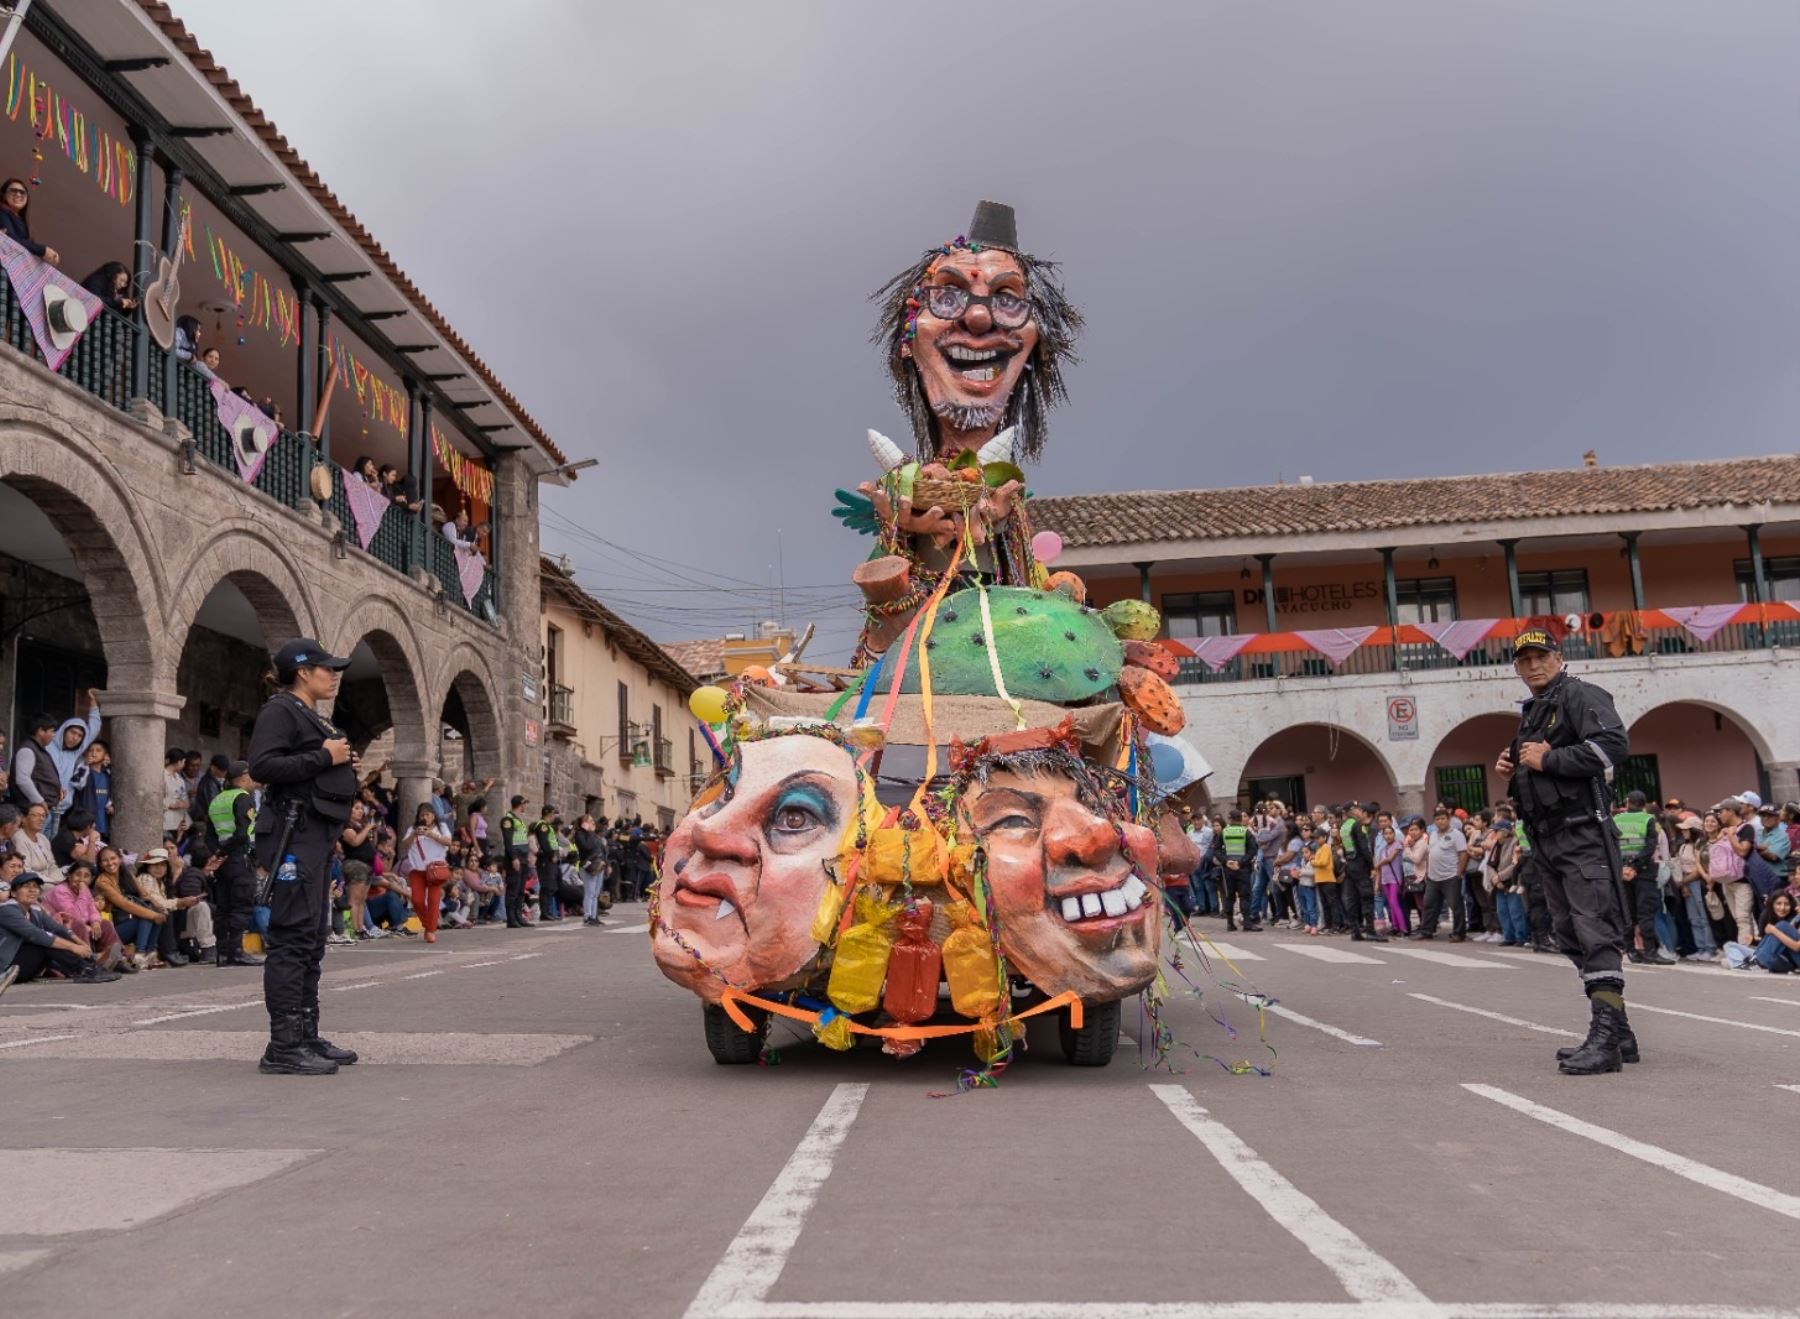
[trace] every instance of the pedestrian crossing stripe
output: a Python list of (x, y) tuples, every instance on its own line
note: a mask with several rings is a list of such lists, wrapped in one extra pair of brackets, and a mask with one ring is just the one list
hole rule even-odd
[(1381, 959), (1331, 945), (1279, 943), (1273, 946), (1325, 963), (1379, 965), (1385, 964)]

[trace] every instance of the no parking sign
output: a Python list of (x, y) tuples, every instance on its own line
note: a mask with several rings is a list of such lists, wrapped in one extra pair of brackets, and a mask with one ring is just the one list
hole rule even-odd
[(1394, 696), (1387, 699), (1388, 740), (1417, 740), (1419, 736), (1416, 705), (1413, 698), (1406, 696)]

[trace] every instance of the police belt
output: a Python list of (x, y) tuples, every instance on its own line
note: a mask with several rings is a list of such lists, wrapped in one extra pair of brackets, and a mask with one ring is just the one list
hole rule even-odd
[(1528, 832), (1533, 835), (1548, 835), (1560, 833), (1581, 824), (1598, 824), (1602, 822), (1594, 812), (1572, 814), (1547, 819), (1527, 818), (1526, 823)]

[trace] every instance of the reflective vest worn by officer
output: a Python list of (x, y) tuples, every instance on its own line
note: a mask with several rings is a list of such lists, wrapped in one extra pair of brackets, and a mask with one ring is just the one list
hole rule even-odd
[(1654, 874), (1656, 867), (1657, 838), (1653, 828), (1653, 817), (1647, 812), (1639, 810), (1628, 810), (1613, 816), (1613, 823), (1618, 834), (1623, 864), (1636, 870), (1640, 877)]
[(529, 842), (529, 825), (510, 810), (501, 819), (501, 831), (508, 851), (524, 852), (528, 850)]
[[(208, 804), (207, 811), (215, 851), (228, 857), (227, 865), (242, 862), (248, 849), (255, 816), (250, 794), (243, 789), (230, 787), (216, 794)], [(237, 804), (244, 802), (241, 820)]]
[(1220, 834), (1219, 848), (1223, 857), (1229, 861), (1248, 862), (1255, 850), (1254, 836), (1246, 826), (1234, 824), (1223, 829)]

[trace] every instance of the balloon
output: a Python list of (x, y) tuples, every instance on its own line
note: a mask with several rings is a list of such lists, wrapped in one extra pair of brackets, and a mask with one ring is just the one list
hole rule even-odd
[(725, 722), (728, 693), (722, 688), (715, 686), (703, 686), (694, 690), (689, 699), (689, 709), (696, 718), (709, 725), (718, 725)]
[(1170, 783), (1180, 777), (1184, 768), (1185, 761), (1180, 749), (1170, 743), (1160, 742), (1151, 746), (1151, 763), (1155, 779), (1160, 783)]
[(1038, 563), (1046, 565), (1052, 563), (1062, 554), (1064, 546), (1062, 539), (1055, 531), (1044, 530), (1036, 533), (1032, 538), (1031, 547), (1033, 556)]

